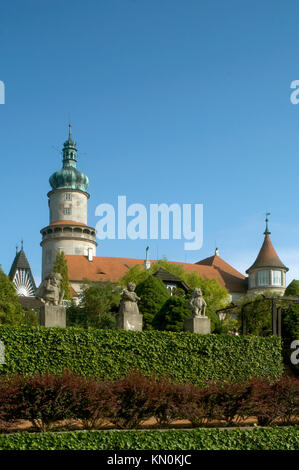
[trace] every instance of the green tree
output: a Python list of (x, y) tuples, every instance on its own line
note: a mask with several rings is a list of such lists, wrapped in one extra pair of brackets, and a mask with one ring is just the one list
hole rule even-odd
[(151, 275), (149, 275), (144, 281), (137, 285), (136, 289), (136, 293), (141, 299), (138, 303), (140, 313), (143, 315), (143, 329), (152, 329), (152, 321), (155, 316), (160, 310), (163, 305), (167, 300), (170, 296), (167, 289), (161, 280)]
[(282, 336), (291, 342), (294, 340), (299, 340), (299, 304), (294, 304), (282, 310)]
[(295, 280), (295, 278), (287, 287), (285, 291), (285, 296), (298, 297), (299, 297), (299, 280)]
[(61, 274), (62, 278), (61, 289), (64, 290), (64, 299), (67, 300), (71, 300), (72, 298), (69, 281), (68, 272), (68, 268), (66, 259), (63, 251), (59, 252), (57, 252), (56, 258), (53, 267), (53, 271)]
[(17, 293), (13, 283), (3, 271), (0, 267), (0, 324), (15, 325), (15, 326), (20, 325), (25, 323), (24, 318), (24, 313), (22, 308), (19, 302)]
[(142, 282), (151, 274), (152, 274), (152, 270), (147, 271), (140, 265), (134, 265), (134, 266), (130, 268), (126, 274), (119, 280), (119, 284), (124, 287), (126, 287), (129, 282), (132, 282), (136, 284), (136, 286)]
[(196, 271), (188, 274), (183, 267), (175, 263), (171, 263), (166, 259), (164, 258), (152, 264), (149, 270), (145, 270), (142, 266), (138, 265), (133, 266), (120, 281), (121, 285), (125, 285), (129, 282), (133, 282), (137, 285), (142, 282), (161, 268), (176, 276), (187, 284), (190, 288), (192, 290), (197, 287), (201, 288), (204, 297), (207, 303), (206, 315), (211, 319), (211, 332), (220, 332), (220, 322), (216, 313), (216, 311), (228, 304), (229, 300), (229, 295), (227, 289), (221, 285), (216, 279), (204, 279), (198, 275)]
[(242, 322), (242, 314), (246, 322), (246, 330), (247, 334), (251, 334), (257, 336), (268, 336), (272, 334), (272, 299), (265, 299), (262, 294), (253, 297), (247, 296), (240, 304), (234, 312), (238, 317), (239, 321)]
[(80, 298), (80, 303), (77, 307), (73, 302), (67, 310), (68, 326), (80, 326), (84, 328), (93, 327), (103, 329), (111, 329), (115, 328), (115, 314), (118, 310), (120, 299), (120, 294), (121, 288), (116, 284), (108, 281), (104, 282), (100, 281), (95, 282), (84, 280), (82, 291)]
[(169, 297), (160, 310), (154, 318), (152, 323), (155, 329), (168, 331), (172, 331), (177, 332), (184, 331), (184, 320), (190, 316), (190, 311), (188, 305), (188, 299), (181, 296), (172, 295), (174, 296)]

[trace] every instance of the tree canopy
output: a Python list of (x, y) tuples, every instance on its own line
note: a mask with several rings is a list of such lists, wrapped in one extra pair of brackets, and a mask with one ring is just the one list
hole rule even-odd
[(15, 287), (13, 283), (3, 271), (0, 266), (0, 324), (15, 325), (15, 326), (20, 325), (25, 323), (25, 319), (23, 310), (19, 302), (17, 293)]
[(188, 274), (183, 267), (175, 263), (171, 263), (164, 258), (153, 263), (152, 264), (149, 270), (145, 270), (141, 265), (136, 265), (131, 268), (120, 281), (121, 285), (125, 285), (129, 282), (134, 282), (138, 285), (161, 268), (176, 276), (187, 284), (190, 288), (192, 290), (197, 287), (201, 288), (204, 297), (207, 303), (206, 315), (211, 319), (211, 331), (218, 330), (220, 326), (220, 323), (216, 311), (224, 307), (228, 303), (229, 297), (227, 289), (219, 284), (219, 282), (215, 279), (204, 279), (198, 275), (196, 271)]
[(295, 280), (295, 278), (287, 287), (284, 295), (287, 296), (299, 297), (299, 280)]
[(57, 252), (56, 258), (53, 267), (53, 271), (61, 274), (62, 278), (61, 289), (64, 290), (64, 299), (67, 300), (71, 300), (72, 298), (69, 281), (68, 272), (68, 268), (66, 259), (63, 251), (59, 252)]
[(174, 295), (169, 297), (160, 310), (156, 315), (153, 320), (153, 325), (155, 329), (167, 331), (172, 331), (177, 332), (184, 331), (184, 320), (189, 317), (191, 313), (188, 306), (188, 299), (181, 296)]
[(104, 282), (100, 281), (95, 282), (84, 280), (82, 291), (80, 297), (80, 304), (76, 306), (74, 303), (67, 309), (68, 326), (92, 327), (104, 329), (115, 329), (115, 317), (114, 313), (118, 310), (120, 299), (120, 294), (121, 288), (116, 284), (108, 281)]
[(138, 303), (139, 311), (143, 316), (143, 329), (152, 329), (152, 321), (155, 316), (160, 310), (163, 305), (167, 300), (170, 296), (169, 292), (161, 280), (151, 275), (149, 275), (145, 280), (137, 285), (136, 289), (136, 293), (141, 299)]

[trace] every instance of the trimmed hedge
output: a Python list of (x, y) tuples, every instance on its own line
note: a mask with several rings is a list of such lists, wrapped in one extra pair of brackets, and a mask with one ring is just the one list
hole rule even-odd
[(159, 376), (168, 374), (175, 382), (199, 384), (207, 380), (223, 380), (240, 381), (252, 377), (271, 377), (277, 379), (282, 375), (283, 369), (281, 350), (281, 340), (277, 337), (266, 337), (222, 335), (199, 335), (188, 333), (181, 333), (150, 331), (141, 332), (69, 328), (21, 327), (1, 326), (0, 331), (0, 340), (5, 344), (5, 358), (6, 364), (0, 365), (0, 374), (17, 373), (29, 375), (47, 372), (58, 374), (67, 369), (85, 376), (92, 376), (107, 380), (116, 379), (138, 369), (146, 375), (155, 373)]
[(87, 431), (47, 433), (28, 433), (24, 432), (5, 435), (0, 435), (0, 450), (7, 450), (177, 450), (295, 450), (299, 450), (299, 426), (283, 427), (243, 429), (239, 428), (233, 429), (210, 429), (198, 428), (194, 430), (144, 431)]

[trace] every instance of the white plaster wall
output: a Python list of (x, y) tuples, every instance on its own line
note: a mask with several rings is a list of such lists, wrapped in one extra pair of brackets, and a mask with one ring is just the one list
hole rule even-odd
[[(73, 221), (82, 223), (87, 225), (87, 202), (88, 196), (82, 192), (71, 191), (67, 190), (58, 190), (52, 192), (49, 197), (50, 217), (50, 224), (57, 221)], [(64, 208), (68, 208), (71, 210), (71, 214), (64, 214)], [(71, 194), (71, 200), (66, 199), (66, 194)]]
[(88, 255), (88, 248), (91, 248), (93, 256), (96, 256), (96, 247), (94, 243), (85, 239), (80, 239), (76, 240), (72, 239), (50, 239), (43, 241), (42, 254), (42, 280), (52, 271), (57, 252), (58, 250), (62, 251), (67, 255)]

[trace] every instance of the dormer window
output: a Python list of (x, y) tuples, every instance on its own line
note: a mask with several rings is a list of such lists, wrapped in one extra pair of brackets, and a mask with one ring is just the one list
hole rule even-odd
[(259, 287), (264, 286), (268, 286), (270, 283), (269, 275), (269, 271), (264, 270), (262, 271), (258, 271), (257, 274), (257, 286)]

